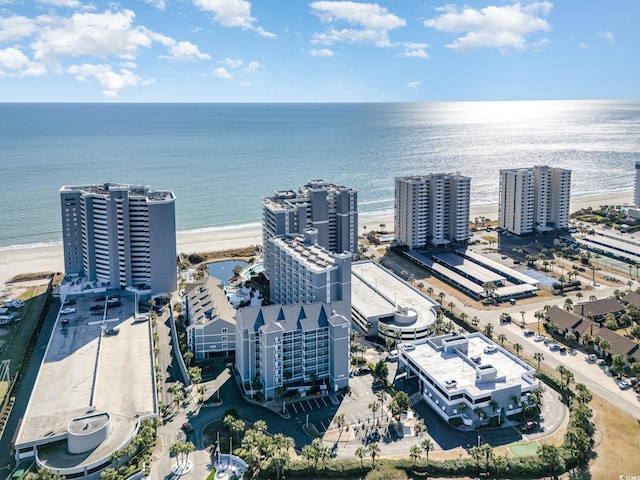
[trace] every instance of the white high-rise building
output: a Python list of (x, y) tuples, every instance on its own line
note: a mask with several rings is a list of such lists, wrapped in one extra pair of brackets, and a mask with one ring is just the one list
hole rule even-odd
[(499, 227), (517, 235), (532, 233), (535, 229), (539, 231), (547, 231), (557, 228), (566, 228), (569, 223), (571, 171), (566, 169), (543, 166), (536, 166), (532, 168), (506, 169), (500, 170)]
[(262, 226), (264, 257), (264, 274), (269, 280), (271, 276), (272, 264), (268, 243), (271, 238), (289, 235), (301, 235), (309, 227), (317, 230), (317, 244), (331, 252), (339, 253), (348, 252), (356, 255), (358, 247), (358, 223), (357, 190), (351, 188), (330, 183), (323, 180), (311, 180), (296, 191), (291, 190), (277, 191), (274, 196), (262, 198), (263, 213)]
[(398, 243), (414, 248), (421, 248), (431, 244), (435, 245), (466, 241), (470, 236), (469, 224), (470, 206), (470, 178), (459, 174), (450, 174), (441, 173), (418, 176), (395, 177), (395, 205), (394, 214), (396, 239)]
[(65, 274), (80, 275), (90, 281), (113, 287), (131, 287), (156, 293), (172, 292), (177, 287), (176, 264), (176, 244), (175, 199), (173, 192), (153, 190), (145, 186), (125, 185), (107, 183), (94, 185), (76, 186), (65, 186), (60, 189), (65, 269)]

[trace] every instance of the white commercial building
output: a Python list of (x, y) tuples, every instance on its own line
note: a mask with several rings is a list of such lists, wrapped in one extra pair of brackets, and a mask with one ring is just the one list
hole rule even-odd
[(352, 264), (351, 280), (351, 291), (352, 303), (351, 308), (352, 320), (366, 335), (379, 336), (389, 346), (394, 345), (399, 342), (415, 341), (424, 339), (431, 335), (436, 321), (440, 305), (413, 286), (383, 267), (377, 262), (368, 260)]
[(500, 171), (499, 227), (517, 235), (532, 233), (535, 229), (539, 231), (546, 231), (559, 228), (567, 228), (569, 219), (570, 208), (571, 174), (570, 170), (545, 166), (535, 166), (531, 168), (505, 169)]
[(466, 241), (470, 236), (469, 224), (470, 206), (470, 177), (466, 177), (459, 174), (450, 174), (441, 173), (418, 176), (395, 177), (395, 207), (394, 214), (396, 239), (398, 243), (414, 248), (421, 248), (431, 244), (435, 245)]
[(457, 418), (462, 423), (469, 426), (494, 422), (499, 425), (507, 417), (521, 412), (524, 405), (533, 401), (529, 396), (538, 386), (534, 368), (479, 333), (455, 336), (447, 335), (429, 338), (424, 343), (400, 347), (399, 356), (400, 368), (406, 368), (409, 377), (417, 377), (421, 394), (427, 404), (437, 412), (444, 420), (449, 421)]
[(176, 243), (175, 198), (173, 192), (152, 190), (146, 186), (106, 184), (75, 186), (65, 186), (60, 189), (65, 269), (66, 274), (77, 275), (101, 286), (126, 288), (131, 287), (154, 294), (174, 291), (177, 285), (176, 264)]

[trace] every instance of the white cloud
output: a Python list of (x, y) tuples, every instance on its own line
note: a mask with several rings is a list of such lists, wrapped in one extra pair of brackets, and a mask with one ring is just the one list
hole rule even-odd
[(426, 50), (430, 45), (423, 43), (409, 42), (403, 44), (404, 51), (398, 54), (399, 57), (410, 58), (416, 58), (429, 59), (430, 57)]
[(37, 4), (38, 3), (55, 6), (56, 7), (61, 7), (76, 8), (80, 6), (81, 2), (77, 0), (37, 0)]
[(274, 34), (266, 31), (261, 27), (255, 25), (256, 19), (251, 16), (251, 3), (245, 0), (194, 0), (194, 5), (203, 10), (212, 13), (216, 21), (225, 27), (237, 27), (255, 31), (260, 35), (269, 38), (275, 37)]
[(383, 47), (390, 46), (389, 31), (407, 25), (405, 20), (391, 13), (385, 8), (373, 3), (360, 3), (349, 1), (318, 1), (310, 4), (313, 13), (318, 16), (323, 23), (333, 24), (339, 22), (344, 22), (356, 28), (346, 28), (339, 30), (331, 26), (326, 33), (315, 33), (312, 37), (312, 43), (330, 45), (341, 42), (356, 43), (368, 43)]
[(603, 31), (605, 32), (600, 32), (596, 35), (604, 39), (607, 43), (611, 44), (615, 43), (615, 39), (613, 33), (608, 31)]
[(63, 56), (77, 57), (84, 55), (99, 57), (114, 55), (124, 58), (131, 59), (137, 56), (141, 47), (149, 48), (152, 44), (152, 39), (149, 31), (142, 27), (132, 27), (134, 15), (129, 9), (121, 12), (87, 13), (77, 13), (68, 18), (53, 17), (40, 19), (41, 23), (41, 29), (37, 39), (32, 45), (35, 58), (44, 61), (56, 61), (58, 57)]
[(231, 68), (238, 68), (244, 64), (244, 61), (240, 59), (232, 59), (228, 57), (226, 57), (226, 58), (218, 62), (219, 63), (227, 66)]
[(223, 79), (230, 80), (233, 78), (233, 74), (223, 67), (218, 67), (212, 72), (214, 76), (218, 77)]
[(78, 80), (84, 82), (88, 81), (92, 78), (98, 81), (104, 90), (102, 92), (105, 96), (112, 97), (116, 97), (119, 91), (125, 88), (135, 86), (146, 86), (154, 83), (154, 80), (144, 80), (139, 76), (126, 69), (122, 69), (118, 72), (114, 72), (110, 65), (103, 64), (99, 65), (87, 64), (81, 65), (73, 65), (68, 69), (68, 73), (75, 75)]
[(466, 51), (484, 47), (502, 49), (523, 49), (528, 47), (526, 35), (540, 31), (549, 31), (550, 25), (543, 17), (549, 14), (554, 4), (548, 1), (541, 1), (523, 5), (516, 3), (504, 6), (488, 6), (479, 10), (468, 7), (459, 10), (454, 6), (448, 6), (442, 9), (443, 14), (435, 19), (426, 20), (423, 25), (448, 33), (463, 33), (465, 34), (446, 46), (455, 50)]
[(587, 43), (581, 43), (583, 42), (579, 43), (579, 47), (582, 49), (586, 49), (590, 47), (589, 46)]
[(38, 31), (38, 27), (37, 22), (29, 18), (22, 16), (9, 16), (11, 17), (0, 18), (0, 41), (9, 41), (16, 40), (30, 36)]
[(159, 58), (167, 59), (173, 62), (194, 62), (202, 60), (209, 60), (211, 59), (210, 55), (200, 52), (197, 46), (187, 41), (183, 41), (174, 44), (169, 47), (170, 56), (163, 56)]
[(264, 69), (264, 65), (263, 65), (256, 61), (252, 61), (242, 70), (246, 73), (254, 73), (260, 70)]
[(158, 9), (162, 11), (164, 11), (166, 7), (166, 4), (164, 0), (142, 0), (146, 3), (153, 6)]
[(419, 90), (419, 89), (421, 82), (419, 81), (415, 81), (407, 83), (406, 87), (408, 90), (415, 91)]
[(18, 49), (10, 47), (2, 50), (0, 50), (0, 77), (17, 76), (39, 76), (46, 73), (46, 69), (42, 64), (31, 62), (27, 56), (23, 52)]
[(329, 49), (325, 48), (321, 49), (313, 49), (309, 50), (308, 54), (311, 56), (322, 57), (331, 57), (335, 56), (335, 52)]

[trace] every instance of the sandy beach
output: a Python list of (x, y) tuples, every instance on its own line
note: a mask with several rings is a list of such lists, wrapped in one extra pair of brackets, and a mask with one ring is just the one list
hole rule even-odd
[[(50, 271), (55, 272), (62, 272), (64, 268), (62, 245), (25, 248), (16, 248), (0, 249), (0, 287), (4, 290), (6, 281), (19, 274)], [(177, 253), (188, 253), (223, 250), (252, 245), (258, 245), (262, 242), (260, 227), (229, 229), (220, 231), (187, 233), (177, 233)], [(633, 191), (624, 191), (577, 197), (571, 197), (571, 212), (591, 206), (595, 208), (601, 205), (631, 205), (633, 201)], [(370, 216), (361, 213), (359, 220), (360, 232), (376, 230), (380, 230), (380, 224), (384, 224), (386, 230), (393, 231), (393, 216)], [(471, 206), (470, 218), (472, 222), (475, 217), (483, 216), (494, 221), (498, 219), (498, 205), (493, 205)]]

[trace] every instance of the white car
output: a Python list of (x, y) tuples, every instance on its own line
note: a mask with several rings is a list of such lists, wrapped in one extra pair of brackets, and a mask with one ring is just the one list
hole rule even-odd
[(545, 336), (540, 334), (536, 334), (533, 338), (533, 339), (535, 342), (539, 342), (544, 341), (546, 337)]
[(412, 351), (416, 348), (414, 344), (408, 343), (404, 343), (406, 344), (402, 344), (402, 348), (406, 351)]
[(457, 381), (452, 379), (453, 380), (447, 380), (445, 381), (445, 385), (447, 389), (452, 389), (457, 387)]
[(72, 314), (76, 312), (76, 308), (74, 307), (69, 307), (61, 309), (60, 313), (64, 315), (65, 314)]
[(396, 350), (391, 350), (387, 356), (387, 360), (392, 361), (394, 361), (398, 359), (398, 351)]
[(484, 348), (484, 353), (493, 353), (497, 351), (497, 346), (493, 345), (489, 345)]

